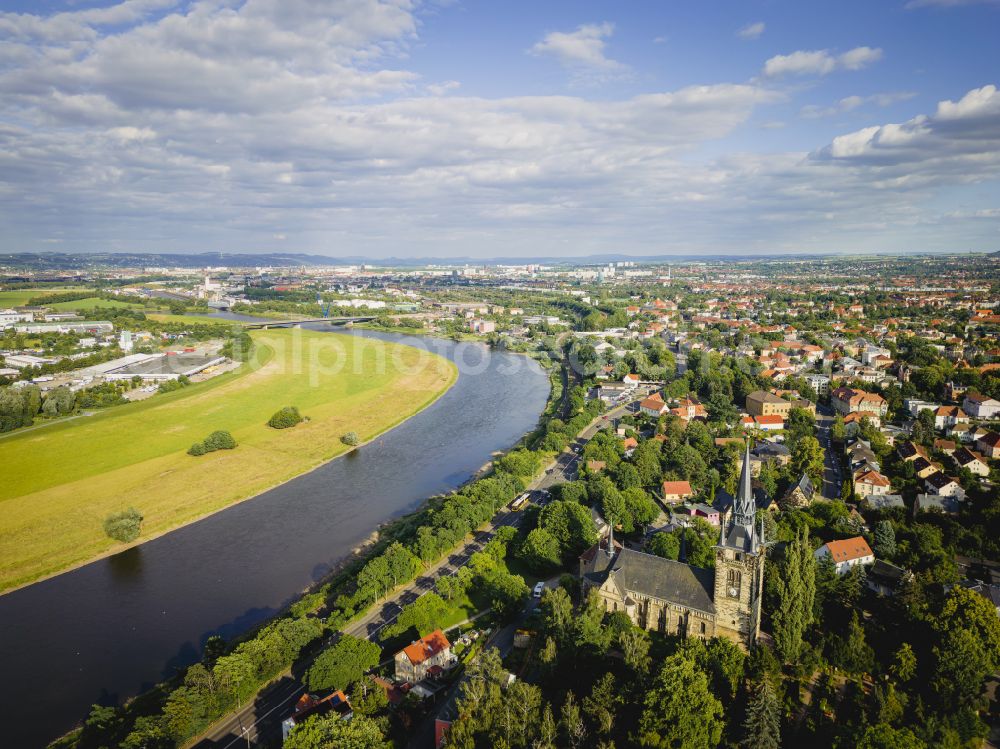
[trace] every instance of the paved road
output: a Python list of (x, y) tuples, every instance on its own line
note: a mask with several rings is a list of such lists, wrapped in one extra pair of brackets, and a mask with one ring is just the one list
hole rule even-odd
[(821, 405), (817, 409), (817, 437), (825, 452), (825, 461), (822, 492), (823, 497), (829, 499), (839, 499), (843, 480), (842, 471), (839, 458), (835, 450), (831, 445), (830, 428), (834, 420), (834, 413), (829, 407)]
[[(258, 694), (255, 700), (213, 725), (194, 746), (198, 749), (236, 748), (245, 745), (249, 747), (259, 741), (279, 741), (281, 721), (290, 715), (296, 701), (305, 690), (298, 680), (288, 674)], [(404, 587), (396, 591), (379, 605), (374, 606), (361, 618), (350, 624), (344, 631), (353, 636), (370, 639), (396, 619), (403, 607), (434, 588), (435, 582), (442, 576), (452, 575), (491, 539), (499, 527), (520, 525), (524, 513), (501, 508), (488, 526), (474, 533), (472, 539)], [(542, 475), (527, 487), (533, 494), (532, 500), (537, 502), (545, 496), (538, 491), (559, 483), (575, 479), (578, 471), (579, 456), (577, 452), (599, 431), (627, 412), (637, 409), (637, 401), (619, 406), (594, 420), (578, 436), (571, 447), (559, 454)]]

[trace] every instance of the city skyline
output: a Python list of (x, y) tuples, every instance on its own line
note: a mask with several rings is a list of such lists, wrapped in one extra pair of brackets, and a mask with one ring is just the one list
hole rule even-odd
[(995, 77), (1000, 55), (989, 38), (1000, 17), (997, 3), (930, 0), (816, 8), (787, 3), (726, 3), (712, 9), (582, 3), (475, 5), (462, 3), (125, 0), (117, 3), (16, 1), (3, 3), (0, 126), (1, 252), (274, 252), (367, 257), (556, 257), (996, 250), (1000, 227), (1000, 94)]

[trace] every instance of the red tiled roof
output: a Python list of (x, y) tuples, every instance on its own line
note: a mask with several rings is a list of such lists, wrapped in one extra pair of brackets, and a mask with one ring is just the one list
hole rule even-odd
[(662, 486), (664, 495), (689, 495), (693, 494), (691, 486), (688, 481), (664, 481)]
[(850, 539), (831, 541), (825, 544), (834, 562), (839, 562), (850, 561), (866, 557), (873, 556), (873, 552), (863, 537), (858, 536)]
[(441, 629), (437, 629), (426, 636), (418, 640), (403, 648), (403, 652), (412, 664), (417, 665), (445, 650), (450, 648), (450, 644)]

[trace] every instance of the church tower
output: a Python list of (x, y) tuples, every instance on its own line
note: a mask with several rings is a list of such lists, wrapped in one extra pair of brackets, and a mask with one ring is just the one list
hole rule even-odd
[(750, 452), (748, 443), (745, 451), (737, 496), (730, 511), (722, 521), (719, 544), (715, 548), (715, 575), (713, 600), (716, 612), (716, 635), (731, 638), (748, 651), (759, 635), (765, 549), (762, 520), (758, 522), (756, 516), (756, 506), (751, 484)]

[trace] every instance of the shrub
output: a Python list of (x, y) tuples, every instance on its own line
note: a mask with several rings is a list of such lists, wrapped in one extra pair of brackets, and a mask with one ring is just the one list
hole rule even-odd
[(194, 456), (199, 456), (213, 451), (225, 449), (233, 449), (238, 446), (236, 441), (228, 431), (219, 430), (212, 433), (202, 443), (196, 443), (189, 448), (188, 454)]
[(344, 434), (341, 438), (341, 442), (346, 445), (351, 446), (355, 446), (359, 444), (359, 438), (356, 432), (351, 431)]
[(283, 429), (293, 427), (304, 420), (296, 406), (286, 406), (275, 413), (268, 421), (268, 426), (277, 429)]
[(236, 441), (228, 431), (220, 430), (211, 433), (204, 443), (206, 451), (211, 451), (225, 449), (234, 449), (237, 445)]
[(143, 515), (134, 507), (121, 512), (113, 513), (105, 518), (103, 526), (106, 534), (113, 539), (126, 543), (133, 541), (139, 536)]

